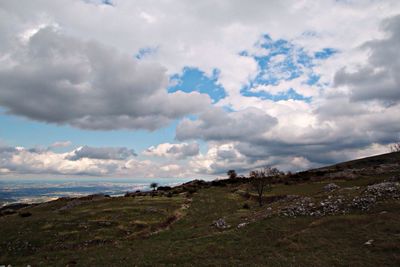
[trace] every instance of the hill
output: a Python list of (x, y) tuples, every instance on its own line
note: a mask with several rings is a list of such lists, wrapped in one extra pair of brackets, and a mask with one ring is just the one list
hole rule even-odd
[(131, 193), (124, 197), (112, 198), (102, 195), (95, 195), (82, 198), (65, 198), (50, 202), (22, 207), (9, 207), (1, 211), (0, 224), (0, 264), (16, 266), (118, 266), (163, 266), (167, 265), (190, 266), (234, 266), (238, 265), (267, 266), (400, 266), (400, 178), (399, 163), (400, 153), (390, 153), (384, 155), (351, 161), (288, 176), (280, 177), (264, 197), (265, 204), (260, 207), (255, 199), (255, 192), (247, 178), (212, 182), (194, 181), (175, 188), (161, 188), (155, 193)]

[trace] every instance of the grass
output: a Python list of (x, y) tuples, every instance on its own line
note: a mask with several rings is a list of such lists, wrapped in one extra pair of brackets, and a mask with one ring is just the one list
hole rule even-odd
[[(61, 213), (57, 210), (66, 205), (66, 201), (56, 201), (46, 205), (25, 209), (33, 214), (25, 219), (16, 214), (0, 218), (1, 253), (0, 263), (16, 266), (62, 266), (76, 264), (80, 266), (129, 266), (180, 265), (227, 266), (248, 264), (255, 266), (337, 266), (346, 265), (357, 266), (396, 265), (400, 264), (400, 201), (392, 201), (381, 203), (368, 213), (351, 214), (318, 218), (310, 217), (286, 218), (277, 216), (256, 220), (240, 230), (235, 227), (266, 207), (259, 208), (253, 201), (250, 210), (241, 209), (245, 200), (233, 191), (233, 186), (205, 188), (194, 194), (189, 208), (181, 219), (170, 225), (168, 229), (152, 235), (134, 235), (144, 229), (150, 232), (157, 229), (160, 224), (182, 207), (187, 200), (184, 196), (170, 197), (107, 198), (99, 201), (84, 203)], [(322, 183), (299, 185), (298, 191), (306, 195), (319, 194)], [(233, 227), (222, 231), (209, 225), (218, 218), (223, 218)], [(277, 185), (270, 194), (292, 193), (296, 186)], [(368, 247), (363, 245), (368, 239), (374, 239), (374, 246)]]
[[(183, 193), (172, 197), (156, 196), (105, 198), (97, 200), (79, 202), (75, 205), (71, 205), (71, 200), (63, 199), (24, 209), (19, 211), (33, 214), (25, 218), (17, 214), (0, 217), (0, 265), (25, 266), (115, 266), (310, 266), (400, 266), (400, 200), (393, 199), (380, 202), (368, 211), (355, 211), (350, 214), (320, 217), (303, 216), (295, 218), (281, 217), (277, 215), (264, 216), (269, 206), (273, 211), (283, 204), (276, 202), (259, 207), (255, 200), (244, 198), (242, 193), (251, 188), (245, 184), (215, 186), (199, 189), (196, 193), (187, 195)], [(310, 182), (290, 185), (276, 184), (266, 196), (295, 195), (312, 197), (317, 200), (332, 195), (338, 194), (351, 196), (359, 194), (367, 185), (385, 180), (389, 176), (385, 173), (381, 175), (369, 174), (347, 180), (333, 180), (343, 188), (356, 186), (361, 188), (328, 193), (322, 189), (329, 181)], [(232, 227), (222, 230), (215, 228), (210, 224), (222, 217)], [(237, 225), (244, 222), (248, 223), (245, 227), (238, 229)], [(367, 240), (374, 240), (371, 246), (363, 245)], [(245, 203), (249, 205), (249, 209), (242, 208)], [(361, 162), (351, 163), (363, 166)]]

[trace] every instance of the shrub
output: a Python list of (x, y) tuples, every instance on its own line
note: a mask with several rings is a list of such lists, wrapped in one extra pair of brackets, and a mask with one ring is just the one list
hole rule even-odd
[(192, 194), (198, 191), (196, 190), (198, 189), (194, 188), (191, 187), (187, 189), (188, 193)]
[(168, 191), (172, 189), (170, 186), (160, 186), (156, 189), (159, 191)]
[(19, 214), (20, 217), (29, 217), (33, 214), (32, 213), (25, 211), (21, 212)]

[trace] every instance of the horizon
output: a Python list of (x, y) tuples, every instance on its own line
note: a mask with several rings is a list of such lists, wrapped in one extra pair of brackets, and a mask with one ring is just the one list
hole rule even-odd
[(400, 1), (394, 1), (263, 1), (204, 1), (200, 3), (189, 3), (184, 1), (152, 2), (85, 0), (44, 0), (36, 3), (29, 1), (2, 1), (0, 8), (0, 180), (20, 181), (24, 179), (59, 180), (93, 179), (99, 182), (105, 179), (142, 179), (151, 182), (158, 179), (213, 179), (224, 176), (230, 168), (245, 176), (252, 170), (267, 166), (276, 167), (284, 171), (300, 171), (390, 152), (390, 146), (400, 141), (400, 78), (400, 61), (397, 49), (400, 45)]

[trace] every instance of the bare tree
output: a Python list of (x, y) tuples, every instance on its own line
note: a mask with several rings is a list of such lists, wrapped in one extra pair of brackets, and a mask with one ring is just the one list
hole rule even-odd
[(260, 206), (264, 205), (263, 204), (263, 195), (265, 191), (270, 191), (272, 186), (273, 178), (282, 174), (283, 173), (276, 168), (265, 167), (265, 168), (259, 170), (251, 171), (249, 175), (250, 177), (252, 186), (256, 189), (257, 193), (257, 198)]
[(237, 177), (237, 174), (235, 170), (229, 170), (227, 173), (227, 174), (230, 179), (233, 179)]

